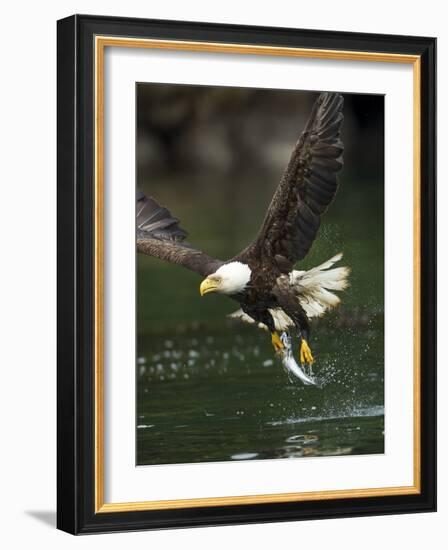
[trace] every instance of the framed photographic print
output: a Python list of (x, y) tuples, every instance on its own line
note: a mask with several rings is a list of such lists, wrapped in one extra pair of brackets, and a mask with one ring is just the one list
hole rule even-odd
[(87, 16), (74, 16), (58, 21), (58, 528), (74, 534), (128, 530), (435, 511), (435, 331), (435, 39), (427, 38)]

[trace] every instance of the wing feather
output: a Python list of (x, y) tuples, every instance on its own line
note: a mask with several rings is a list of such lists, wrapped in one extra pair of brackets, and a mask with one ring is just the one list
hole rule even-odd
[(205, 277), (219, 268), (224, 263), (187, 244), (184, 240), (188, 233), (179, 226), (179, 220), (171, 215), (168, 209), (159, 205), (153, 198), (145, 196), (142, 192), (138, 192), (136, 201), (137, 251), (144, 254), (149, 255), (174, 264), (180, 265)]
[(315, 103), (305, 128), (294, 148), (291, 158), (271, 202), (256, 241), (248, 247), (236, 258), (243, 261), (252, 255), (262, 259), (272, 258), (282, 272), (288, 272), (296, 262), (306, 256), (319, 230), (321, 218), (334, 198), (338, 188), (338, 174), (343, 164), (343, 144), (340, 136), (343, 119), (343, 98), (339, 93), (320, 93)]

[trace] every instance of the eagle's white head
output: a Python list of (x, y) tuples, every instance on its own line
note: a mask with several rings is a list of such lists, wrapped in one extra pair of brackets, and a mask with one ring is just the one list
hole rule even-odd
[(244, 290), (250, 281), (251, 275), (251, 270), (248, 265), (238, 261), (234, 261), (223, 265), (214, 273), (210, 274), (207, 278), (203, 280), (200, 286), (200, 292), (201, 296), (212, 292), (216, 292), (229, 295), (238, 293)]

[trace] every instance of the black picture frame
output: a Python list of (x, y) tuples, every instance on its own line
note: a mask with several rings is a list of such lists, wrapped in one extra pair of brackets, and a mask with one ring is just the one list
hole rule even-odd
[[(58, 426), (57, 489), (58, 495), (57, 528), (74, 534), (181, 527), (330, 518), (436, 511), (436, 176), (435, 171), (436, 141), (436, 42), (434, 38), (216, 24), (75, 15), (57, 22), (58, 153), (57, 157), (58, 197), (58, 361), (57, 404)], [(421, 314), (420, 323), (422, 367), (421, 373), (421, 482), (419, 494), (270, 503), (97, 513), (95, 509), (95, 457), (94, 324), (95, 307), (94, 284), (95, 255), (94, 236), (95, 211), (94, 198), (95, 129), (94, 124), (94, 39), (98, 35), (252, 45), (417, 55), (421, 61), (421, 226)]]

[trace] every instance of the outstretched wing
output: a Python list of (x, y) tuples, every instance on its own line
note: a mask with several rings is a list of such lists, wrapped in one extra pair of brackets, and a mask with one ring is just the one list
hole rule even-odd
[(315, 103), (306, 126), (294, 148), (290, 161), (273, 197), (261, 229), (255, 242), (245, 249), (237, 258), (243, 260), (252, 256), (262, 259), (268, 257), (273, 259), (282, 272), (288, 273), (296, 261), (303, 259), (307, 254), (317, 234), (322, 216), (335, 196), (338, 186), (337, 174), (342, 168), (343, 145), (340, 135), (343, 119), (343, 97), (337, 93), (321, 93)]
[(141, 253), (156, 257), (174, 264), (178, 264), (205, 277), (211, 273), (215, 272), (223, 263), (192, 247), (184, 241), (188, 234), (179, 225), (179, 220), (171, 215), (169, 210), (161, 206), (152, 198), (146, 196), (138, 190), (136, 200), (137, 251)]

